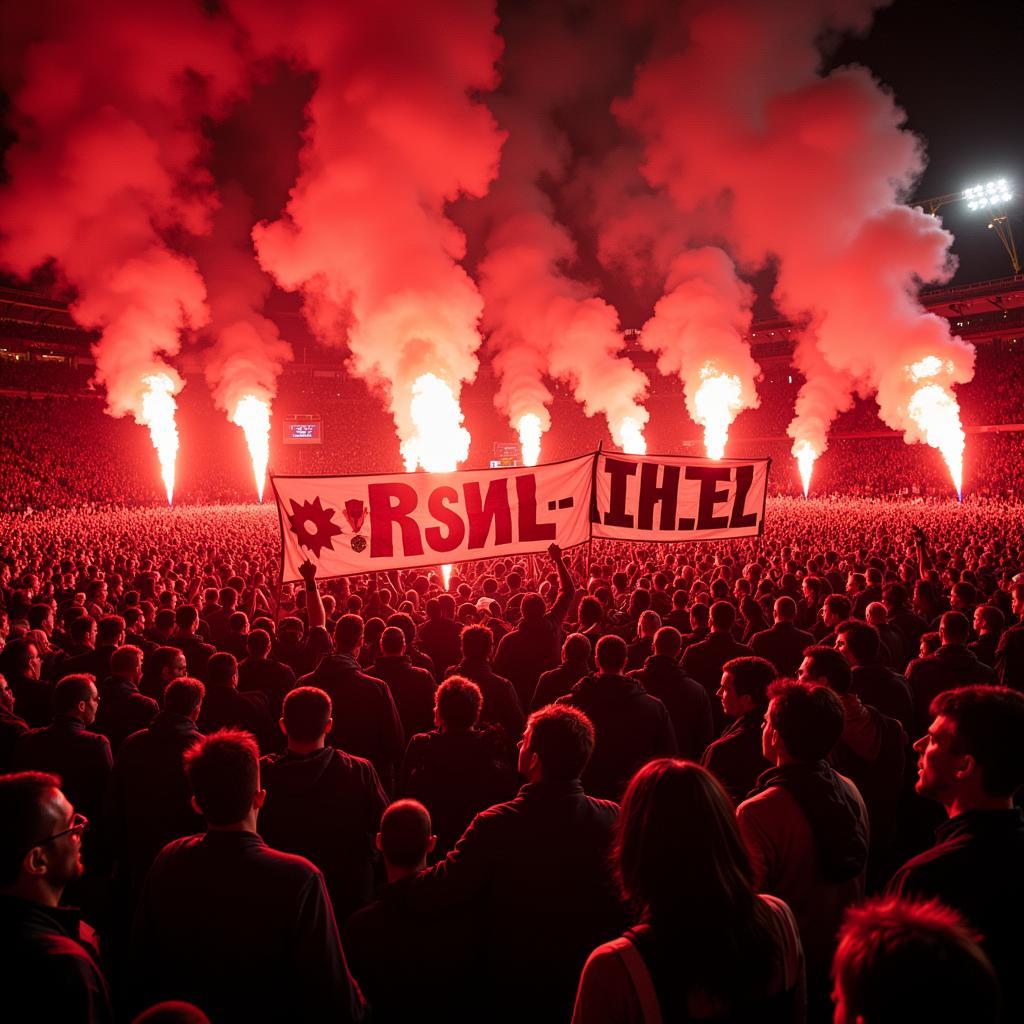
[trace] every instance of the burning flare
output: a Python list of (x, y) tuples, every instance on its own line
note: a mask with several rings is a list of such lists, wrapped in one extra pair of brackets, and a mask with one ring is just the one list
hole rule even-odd
[(540, 417), (529, 412), (520, 417), (516, 426), (519, 436), (523, 461), (524, 465), (533, 466), (538, 463), (541, 451), (542, 425)]
[(467, 458), (471, 437), (462, 425), (464, 417), (458, 402), (449, 385), (431, 372), (417, 378), (413, 385), (410, 412), (416, 431), (414, 435), (401, 443), (401, 451), (406, 470), (411, 472), (420, 467), (428, 472), (452, 472)]
[(805, 498), (808, 496), (809, 489), (814, 463), (819, 455), (808, 441), (798, 441), (793, 447), (793, 453), (797, 460)]
[(643, 425), (634, 418), (626, 416), (622, 419), (618, 432), (621, 439), (621, 447), (626, 454), (643, 455), (647, 454), (647, 444), (643, 432)]
[(952, 369), (948, 364), (944, 364), (938, 357), (928, 356), (908, 367), (909, 378), (916, 383), (921, 383), (908, 402), (908, 413), (923, 433), (926, 443), (940, 451), (949, 469), (958, 497), (962, 501), (963, 456), (965, 445), (965, 434), (961, 423), (959, 406), (955, 398), (948, 389), (931, 379)]
[(441, 566), (442, 579), (443, 578), (444, 589), (447, 593), (450, 587), (450, 582), (453, 566), (452, 564), (445, 564)]
[(157, 373), (143, 377), (143, 383), (147, 389), (141, 399), (141, 422), (147, 426), (161, 466), (161, 475), (166, 489), (168, 504), (172, 504), (175, 478), (175, 466), (179, 440), (175, 419), (176, 406), (174, 381), (167, 374)]
[(268, 402), (250, 394), (241, 398), (230, 417), (231, 421), (242, 428), (250, 452), (259, 500), (263, 502), (263, 495), (269, 457), (269, 442), (271, 426), (270, 406)]
[(709, 458), (717, 460), (723, 458), (728, 437), (729, 426), (743, 406), (742, 395), (742, 383), (739, 377), (719, 372), (713, 363), (707, 362), (700, 371), (702, 382), (694, 397), (695, 420), (704, 427), (706, 453)]

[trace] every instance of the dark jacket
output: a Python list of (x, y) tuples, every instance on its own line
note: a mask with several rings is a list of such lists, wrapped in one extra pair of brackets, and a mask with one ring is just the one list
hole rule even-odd
[(904, 607), (889, 612), (887, 617), (889, 625), (893, 626), (901, 635), (905, 654), (912, 656), (919, 650), (921, 636), (929, 630), (928, 623), (920, 616), (910, 609)]
[(495, 673), (490, 663), (482, 659), (465, 659), (449, 669), (447, 676), (458, 674), (479, 685), (483, 700), (480, 718), (481, 724), (493, 724), (501, 727), (512, 748), (523, 733), (524, 719), (523, 709), (516, 691), (509, 679)]
[(556, 703), (577, 707), (591, 720), (596, 734), (594, 752), (583, 774), (583, 786), (596, 797), (619, 800), (635, 771), (651, 759), (675, 755), (678, 749), (670, 717), (664, 703), (647, 693), (639, 682), (628, 677), (611, 674), (600, 674), (586, 677), (574, 686), (571, 692)]
[(1024, 690), (1024, 622), (1005, 630), (1000, 639), (996, 652), (996, 661), (995, 666), (1000, 684), (1019, 690)]
[(129, 735), (147, 726), (159, 711), (159, 705), (155, 700), (140, 693), (137, 686), (129, 680), (119, 676), (110, 676), (98, 685), (100, 703), (93, 729), (108, 738), (114, 755)]
[(101, 645), (94, 648), (87, 648), (75, 655), (67, 658), (60, 662), (54, 677), (56, 681), (72, 674), (79, 674), (84, 673), (92, 675), (97, 683), (108, 675), (111, 657), (116, 649), (113, 645)]
[(348, 970), (322, 875), (307, 859), (273, 850), (256, 833), (218, 831), (178, 839), (165, 847), (149, 871), (135, 922), (133, 948), (139, 1007), (170, 998), (195, 1003), (215, 1022), (354, 1021), (361, 1015), (361, 998)]
[(815, 643), (812, 634), (799, 629), (794, 624), (786, 622), (777, 622), (768, 629), (754, 635), (749, 644), (754, 655), (767, 659), (774, 665), (781, 676), (791, 677), (795, 676), (803, 659), (804, 650)]
[(994, 668), (997, 663), (997, 653), (998, 645), (1001, 635), (991, 632), (987, 632), (980, 635), (978, 639), (968, 644), (968, 648), (978, 659), (982, 663)]
[(864, 870), (868, 853), (868, 827), (848, 786), (844, 785), (827, 762), (821, 761), (812, 764), (794, 763), (770, 768), (759, 777), (751, 793), (752, 797), (773, 787), (780, 787), (791, 795), (810, 824), (817, 847), (817, 860), (823, 876), (832, 882), (845, 882), (861, 874)]
[(238, 690), (242, 693), (263, 693), (268, 711), (274, 720), (280, 717), (284, 698), (295, 685), (295, 674), (288, 664), (268, 658), (255, 658), (249, 657), (238, 662)]
[(204, 642), (198, 635), (192, 634), (187, 635), (176, 632), (168, 641), (168, 645), (181, 649), (185, 656), (189, 676), (202, 680), (206, 679), (206, 667), (211, 656), (216, 653), (216, 648)]
[(192, 719), (162, 710), (146, 728), (134, 733), (122, 743), (113, 766), (108, 802), (112, 841), (119, 875), (133, 891), (140, 887), (146, 872), (161, 849), (170, 841), (203, 829), (203, 820), (191, 807), (191, 791), (185, 773), (183, 756), (201, 737)]
[(564, 662), (558, 666), (543, 673), (539, 678), (529, 706), (529, 711), (532, 712), (553, 703), (561, 697), (566, 695), (579, 680), (590, 673), (591, 669), (585, 662)]
[(15, 707), (18, 714), (32, 728), (46, 726), (52, 719), (51, 701), (54, 687), (50, 682), (7, 670), (5, 676), (11, 689), (15, 696)]
[(405, 1024), (423, 1017), (427, 1008), (432, 1019), (450, 1024), (475, 1023), (481, 1020), (481, 1005), (489, 1005), (495, 994), (480, 992), (478, 983), (479, 939), (474, 917), (466, 905), (434, 913), (418, 913), (410, 904), (410, 892), (415, 880), (408, 878), (384, 886), (373, 903), (353, 915), (343, 929), (343, 942), (351, 970), (372, 1011), (373, 1024)]
[(16, 742), (29, 728), (28, 724), (22, 719), (2, 705), (0, 705), (0, 775), (11, 771)]
[(751, 655), (751, 648), (736, 641), (729, 632), (712, 632), (704, 639), (686, 647), (680, 662), (685, 673), (703, 686), (708, 695), (716, 728), (720, 727), (722, 720), (722, 710), (716, 694), (721, 682), (723, 664), (734, 658)]
[(514, 630), (503, 637), (498, 645), (494, 660), (494, 671), (511, 681), (516, 690), (521, 707), (528, 707), (541, 673), (559, 665), (562, 634), (561, 628), (575, 593), (575, 587), (559, 591), (553, 607), (538, 620), (522, 620)]
[(713, 722), (711, 704), (707, 693), (701, 685), (689, 677), (673, 658), (663, 655), (653, 655), (647, 658), (643, 668), (629, 674), (633, 678), (637, 679), (648, 693), (662, 701), (668, 711), (673, 727), (680, 756), (697, 762), (713, 737)]
[(380, 655), (367, 673), (372, 676), (383, 681), (387, 684), (398, 711), (405, 736), (411, 736), (417, 733), (430, 730), (434, 725), (434, 706), (436, 683), (431, 673), (425, 669), (413, 666), (409, 657), (394, 655)]
[(458, 661), (461, 649), (461, 624), (452, 619), (442, 618), (430, 620), (419, 627), (417, 638), (418, 644), (432, 660), (439, 676), (443, 677), (449, 666)]
[(1024, 959), (1024, 871), (1024, 812), (1020, 809), (969, 811), (945, 822), (937, 831), (937, 845), (914, 858), (897, 871), (889, 885), (889, 892), (902, 897), (935, 898), (962, 913), (970, 926), (982, 934), (982, 945), (990, 958), (1001, 983), (1004, 1000), (1003, 1021), (1024, 1020), (1024, 984), (1020, 969)]
[(415, 798), (424, 804), (430, 812), (434, 831), (438, 840), (435, 856), (442, 857), (454, 845), (477, 813), (495, 804), (511, 799), (516, 792), (518, 781), (516, 774), (506, 759), (504, 738), (474, 729), (462, 732), (437, 730), (416, 735), (411, 739), (403, 762), (399, 790), (400, 795)]
[(488, 1005), (488, 1019), (503, 1021), (563, 1022), (569, 1019), (579, 975), (586, 958), (594, 947), (618, 934), (623, 917), (608, 857), (618, 807), (614, 803), (587, 797), (579, 781), (528, 784), (515, 799), (480, 813), (446, 859), (414, 880), (409, 901), (419, 913), (462, 905), (470, 906), (481, 928), (482, 980), (486, 991), (501, 994)]
[(240, 729), (253, 733), (263, 754), (281, 745), (281, 733), (272, 720), (261, 695), (257, 693), (243, 694), (230, 685), (207, 685), (197, 724), (201, 731), (208, 734), (220, 729)]
[(61, 778), (63, 791), (76, 810), (81, 811), (95, 823), (99, 823), (112, 763), (111, 747), (106, 737), (87, 729), (82, 722), (69, 716), (59, 715), (51, 726), (31, 730), (20, 737), (15, 746), (14, 765), (16, 771), (31, 770), (54, 773)]
[(771, 766), (763, 756), (761, 729), (764, 713), (758, 709), (737, 717), (726, 729), (720, 737), (708, 746), (701, 759), (701, 765), (711, 771), (737, 804), (745, 799), (754, 786), (759, 776)]
[(314, 671), (299, 679), (297, 685), (320, 687), (330, 696), (334, 707), (334, 727), (327, 739), (328, 744), (372, 762), (386, 791), (393, 792), (397, 772), (405, 747), (404, 733), (396, 705), (386, 683), (362, 672), (355, 658), (346, 654), (325, 657)]
[(343, 923), (352, 912), (370, 902), (374, 889), (375, 837), (388, 801), (371, 762), (329, 747), (305, 755), (284, 751), (261, 758), (261, 784), (268, 794), (258, 820), (259, 832), (271, 847), (306, 857), (322, 870), (337, 920)]
[(906, 676), (914, 704), (918, 735), (926, 730), (932, 721), (929, 709), (932, 700), (940, 693), (963, 686), (977, 684), (995, 684), (996, 675), (993, 669), (981, 663), (963, 644), (944, 644), (931, 656), (915, 659), (908, 667)]
[(65, 907), (53, 908), (3, 894), (0, 898), (0, 975), (3, 979), (4, 1016), (7, 1021), (72, 1022), (84, 1024), (108, 1024), (113, 1021), (107, 984), (100, 966), (94, 932), (80, 918), (77, 910)]
[(863, 703), (875, 708), (883, 714), (898, 721), (903, 725), (909, 736), (916, 738), (916, 720), (910, 690), (904, 677), (880, 664), (864, 665), (851, 668), (851, 691), (860, 698)]

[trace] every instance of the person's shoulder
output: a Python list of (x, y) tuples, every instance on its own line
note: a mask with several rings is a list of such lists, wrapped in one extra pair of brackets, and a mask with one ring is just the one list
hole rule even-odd
[(586, 800), (592, 811), (603, 817), (609, 818), (613, 820), (618, 818), (620, 807), (618, 803), (612, 800), (608, 799), (586, 796)]
[(367, 776), (375, 771), (371, 761), (366, 758), (360, 757), (332, 746), (333, 755), (331, 762), (331, 768), (336, 772), (341, 773)]

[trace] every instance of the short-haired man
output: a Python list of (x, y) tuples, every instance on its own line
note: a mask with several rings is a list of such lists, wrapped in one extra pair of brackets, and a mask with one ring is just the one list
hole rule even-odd
[[(720, 682), (724, 664), (732, 659), (751, 655), (753, 651), (748, 646), (737, 641), (733, 634), (737, 610), (728, 601), (715, 601), (710, 610), (710, 634), (705, 638), (686, 645), (681, 663), (686, 674), (704, 687), (711, 702), (715, 730), (719, 730), (724, 720), (715, 696)], [(697, 610), (701, 605), (691, 607), (691, 614)]]
[(705, 689), (686, 674), (678, 660), (682, 644), (680, 632), (671, 626), (663, 626), (654, 635), (651, 656), (647, 658), (642, 668), (628, 674), (639, 681), (647, 693), (662, 701), (669, 713), (681, 758), (697, 761), (713, 737), (713, 718), (710, 700)]
[(959, 1024), (966, 1021), (978, 1024), (995, 1024), (999, 1019), (999, 987), (991, 964), (959, 914), (936, 901), (919, 902), (881, 898), (848, 910), (840, 935), (833, 966), (835, 1011), (834, 1024), (903, 1024), (910, 1021), (926, 1021), (930, 1024)]
[(997, 682), (995, 670), (979, 661), (967, 646), (970, 635), (970, 622), (961, 612), (947, 611), (941, 615), (939, 627), (941, 645), (934, 655), (913, 660), (908, 667), (906, 676), (914, 704), (918, 732), (926, 730), (930, 719), (929, 711), (932, 702), (940, 693), (967, 685), (990, 684)]
[(843, 705), (829, 687), (778, 679), (768, 690), (769, 701), (762, 732), (762, 752), (773, 767), (760, 776), (752, 795), (737, 807), (737, 820), (751, 855), (758, 889), (779, 896), (791, 907), (799, 925), (807, 962), (809, 998), (814, 1006), (825, 994), (834, 941), (845, 908), (864, 895), (869, 830), (867, 809), (854, 783), (832, 769), (827, 760), (843, 734)]
[(568, 693), (579, 680), (590, 673), (593, 649), (590, 639), (581, 632), (569, 634), (562, 646), (560, 665), (541, 674), (530, 703), (530, 711), (536, 711), (553, 703)]
[(226, 729), (199, 740), (184, 756), (195, 808), (205, 817), (207, 832), (173, 841), (160, 853), (147, 876), (136, 920), (133, 945), (141, 1006), (165, 999), (184, 999), (200, 1007), (213, 1020), (357, 1020), (361, 1013), (361, 996), (348, 971), (322, 874), (308, 859), (270, 849), (257, 832), (257, 817), (266, 797), (260, 785), (259, 752), (251, 735)]
[(973, 629), (978, 638), (967, 645), (970, 651), (984, 664), (994, 668), (997, 662), (996, 653), (1005, 625), (1005, 617), (1002, 610), (993, 604), (979, 604), (973, 610)]
[(851, 688), (864, 703), (901, 722), (906, 730), (914, 729), (913, 702), (905, 678), (882, 664), (879, 656), (880, 638), (876, 629), (868, 623), (855, 619), (848, 619), (837, 625), (835, 633), (835, 647), (851, 666)]
[(19, 771), (32, 770), (52, 773), (62, 779), (64, 791), (71, 802), (96, 823), (101, 819), (104, 798), (112, 764), (112, 754), (108, 739), (89, 728), (95, 720), (100, 701), (93, 677), (88, 675), (69, 675), (60, 680), (54, 691), (54, 717), (51, 725), (31, 730), (18, 739), (15, 749), (14, 765)]
[(1024, 690), (1024, 581), (1013, 583), (1010, 589), (1011, 611), (1017, 620), (1016, 624), (1005, 630), (1000, 639), (995, 654), (995, 668), (1000, 684)]
[(651, 759), (674, 756), (677, 752), (676, 739), (667, 708), (661, 701), (647, 693), (640, 682), (623, 674), (627, 658), (627, 646), (620, 636), (609, 634), (599, 639), (596, 650), (597, 673), (580, 681), (558, 704), (572, 706), (582, 711), (592, 723), (596, 734), (595, 750), (582, 777), (585, 790), (598, 797), (615, 800), (621, 799), (629, 780), (637, 769)]
[(374, 837), (387, 800), (371, 762), (326, 745), (326, 737), (333, 727), (331, 700), (325, 692), (312, 687), (299, 687), (286, 696), (280, 726), (287, 739), (286, 751), (265, 756), (261, 762), (261, 776), (267, 795), (260, 817), (260, 833), (272, 847), (307, 857), (322, 870), (338, 922), (344, 923), (352, 912), (365, 905), (373, 895)]
[(18, 739), (29, 730), (28, 724), (15, 713), (15, 696), (5, 677), (0, 673), (0, 774), (9, 771), (13, 760), (14, 748)]
[(1020, 1020), (1024, 1011), (1024, 990), (1019, 969), (1024, 960), (1024, 933), (1020, 927), (1024, 914), (1024, 813), (1014, 805), (1014, 796), (1024, 782), (1024, 694), (1003, 687), (973, 686), (943, 692), (932, 702), (933, 719), (926, 734), (914, 745), (918, 755), (917, 793), (942, 803), (949, 820), (937, 831), (938, 843), (903, 866), (892, 879), (889, 891), (900, 896), (938, 899), (961, 912), (973, 928), (977, 928), (1002, 985), (1006, 1008), (1004, 1020)]
[(324, 657), (315, 670), (300, 678), (297, 685), (317, 687), (327, 693), (339, 713), (333, 720), (333, 729), (326, 742), (350, 754), (371, 760), (385, 790), (392, 793), (405, 744), (405, 735), (395, 702), (386, 683), (363, 672), (358, 661), (363, 639), (363, 621), (358, 615), (346, 614), (337, 621), (334, 635), (335, 655)]
[(113, 1020), (107, 984), (99, 964), (94, 933), (74, 909), (59, 906), (65, 887), (84, 874), (80, 852), (81, 836), (88, 823), (61, 792), (59, 778), (36, 771), (0, 776), (0, 937), (4, 1009), (8, 1019), (106, 1024)]
[(814, 629), (815, 640), (821, 645), (834, 646), (836, 638), (835, 630), (838, 625), (851, 617), (852, 601), (843, 593), (834, 593), (826, 596), (821, 609), (821, 624)]
[(157, 701), (140, 693), (139, 686), (142, 676), (144, 654), (139, 647), (124, 645), (114, 651), (109, 660), (109, 676), (99, 683), (100, 706), (95, 723), (95, 729), (107, 737), (115, 755), (124, 739), (150, 723), (160, 709)]
[(280, 735), (275, 728), (262, 696), (257, 693), (242, 694), (238, 690), (238, 665), (234, 655), (226, 652), (216, 652), (208, 659), (206, 671), (206, 690), (198, 723), (200, 730), (209, 733), (226, 728), (235, 728), (252, 733), (260, 746), (261, 751), (270, 751), (279, 745)]
[(813, 635), (796, 627), (798, 608), (796, 601), (791, 596), (780, 596), (774, 603), (774, 623), (768, 629), (755, 634), (751, 639), (750, 646), (754, 655), (771, 661), (780, 675), (791, 676), (795, 674), (803, 656), (803, 650), (814, 643)]
[(731, 722), (720, 737), (708, 746), (701, 759), (701, 764), (715, 775), (735, 802), (742, 802), (754, 786), (759, 776), (771, 766), (763, 754), (761, 731), (768, 700), (767, 690), (777, 677), (775, 666), (764, 658), (745, 656), (725, 662), (717, 695), (724, 714)]
[(797, 678), (802, 682), (828, 686), (842, 701), (844, 713), (843, 733), (830, 756), (830, 762), (836, 770), (852, 780), (860, 793), (869, 812), (871, 839), (869, 877), (884, 883), (895, 865), (891, 858), (899, 810), (904, 793), (905, 757), (908, 741), (904, 728), (898, 721), (865, 704), (852, 690), (852, 669), (842, 653), (831, 647), (818, 645), (807, 648)]
[(205, 686), (199, 681), (186, 676), (170, 682), (164, 691), (162, 708), (148, 725), (125, 739), (119, 749), (113, 765), (108, 805), (112, 844), (117, 866), (117, 879), (129, 901), (139, 892), (146, 872), (161, 849), (170, 841), (201, 830), (203, 821), (191, 805), (191, 795), (184, 769), (184, 755), (201, 738), (196, 723), (205, 693)]
[(246, 638), (247, 656), (238, 663), (238, 689), (240, 693), (261, 693), (265, 699), (269, 713), (274, 717), (279, 717), (285, 695), (295, 686), (295, 674), (289, 665), (270, 657), (272, 643), (270, 634), (264, 628), (252, 628)]
[(480, 717), (482, 723), (500, 726), (509, 744), (510, 756), (522, 733), (524, 722), (523, 710), (517, 693), (510, 680), (496, 673), (492, 665), (493, 634), (486, 625), (471, 625), (463, 629), (460, 638), (462, 658), (457, 664), (448, 670), (447, 675), (459, 675), (474, 682), (479, 687), (483, 701)]
[(436, 686), (433, 675), (424, 668), (414, 666), (405, 652), (405, 634), (396, 625), (383, 628), (379, 642), (379, 652), (368, 673), (386, 683), (394, 700), (407, 739), (418, 733), (430, 730), (433, 724), (434, 697)]
[(479, 993), (475, 984), (477, 951), (476, 924), (466, 906), (432, 914), (415, 913), (407, 903), (412, 880), (426, 870), (428, 856), (435, 846), (431, 817), (425, 805), (407, 798), (393, 803), (383, 814), (375, 841), (386, 867), (387, 883), (373, 903), (351, 916), (342, 933), (351, 969), (370, 1006), (375, 1024), (403, 1024), (420, 1016), (427, 1005), (435, 1019), (453, 1022), (479, 1020), (482, 999), (494, 999), (496, 995)]
[(580, 778), (594, 749), (594, 730), (584, 713), (558, 703), (530, 715), (520, 748), (519, 770), (526, 782), (515, 799), (480, 812), (446, 859), (416, 878), (409, 895), (415, 910), (430, 911), (466, 904), (482, 926), (482, 981), (485, 991), (501, 994), (488, 1007), (489, 1018), (498, 1021), (563, 1021), (569, 1018), (580, 971), (593, 947), (620, 933), (621, 909), (608, 858), (618, 805), (586, 796)]

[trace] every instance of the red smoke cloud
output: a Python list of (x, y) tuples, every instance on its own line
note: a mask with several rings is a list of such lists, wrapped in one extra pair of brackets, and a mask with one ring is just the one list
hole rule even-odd
[(177, 445), (171, 396), (183, 381), (165, 359), (178, 353), (183, 329), (202, 325), (207, 317), (204, 285), (193, 262), (177, 252), (171, 240), (176, 233), (204, 233), (214, 204), (210, 178), (203, 166), (204, 143), (199, 128), (200, 115), (221, 109), (241, 82), (241, 64), (234, 56), (229, 25), (202, 12), (198, 4), (116, 3), (102, 0), (88, 5), (69, 2), (37, 4), (20, 11), (4, 70), (17, 140), (7, 153), (8, 184), (0, 194), (0, 263), (22, 277), (49, 260), (77, 294), (70, 311), (81, 325), (102, 331), (95, 350), (98, 380), (106, 386), (108, 409), (116, 417), (129, 413), (152, 428), (166, 470)]
[[(258, 226), (253, 233), (261, 264), (285, 290), (302, 290), (308, 322), (320, 340), (336, 346), (348, 340), (351, 369), (387, 393), (409, 467), (464, 460), (469, 443), (456, 402), (463, 382), (475, 377), (482, 301), (475, 285), (461, 266), (465, 238), (445, 214), (445, 204), (461, 194), (482, 195), (496, 172), (502, 138), (488, 110), (470, 94), (494, 87), (500, 46), (493, 7), (470, 0), (355, 7), (309, 0), (285, 6), (270, 1), (231, 5), (259, 55), (279, 55), (316, 74), (317, 86), (309, 105), (300, 174), (281, 219)], [(440, 427), (445, 433), (430, 440), (423, 433)]]
[(739, 263), (751, 267), (777, 260), (776, 303), (785, 315), (811, 318), (797, 351), (797, 362), (808, 377), (789, 433), (821, 454), (828, 424), (848, 404), (852, 388), (876, 392), (882, 417), (912, 442), (926, 437), (913, 400), (922, 380), (909, 369), (927, 357), (935, 357), (926, 378), (951, 402), (951, 385), (968, 381), (973, 373), (973, 347), (950, 335), (946, 322), (923, 312), (915, 296), (918, 281), (945, 281), (950, 273), (949, 237), (933, 217), (900, 204), (922, 169), (919, 141), (903, 128), (904, 116), (890, 96), (864, 68), (841, 68), (822, 78), (818, 41), (827, 30), (865, 30), (877, 5), (867, 0), (807, 0), (774, 6), (749, 0), (685, 5), (673, 31), (663, 38), (659, 51), (639, 70), (633, 94), (617, 112), (645, 140), (645, 175), (653, 185), (666, 188), (683, 211), (719, 209), (719, 229)]
[(547, 408), (552, 397), (544, 381), (546, 376), (568, 382), (588, 415), (604, 414), (615, 443), (632, 451), (643, 451), (642, 430), (649, 416), (641, 404), (648, 386), (645, 377), (621, 352), (623, 344), (616, 309), (597, 295), (597, 286), (576, 278), (577, 246), (567, 226), (558, 220), (552, 195), (565, 183), (572, 154), (567, 135), (555, 122), (600, 87), (604, 69), (594, 58), (594, 46), (604, 43), (599, 32), (570, 29), (558, 4), (510, 16), (502, 25), (509, 46), (503, 64), (504, 86), (491, 105), (509, 137), (503, 149), (500, 174), (477, 213), (486, 223), (486, 254), (477, 268), (485, 305), (484, 322), (500, 386), (495, 400), (522, 436), (527, 462), (535, 462), (539, 453), (539, 435), (551, 426)]

